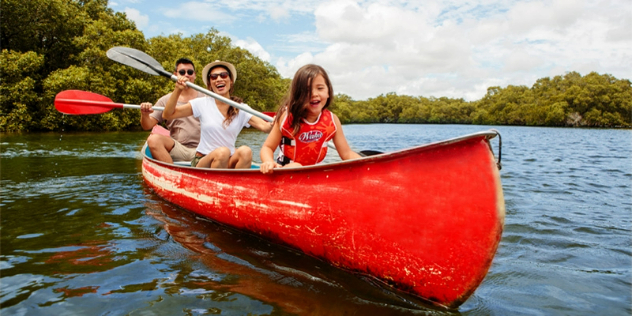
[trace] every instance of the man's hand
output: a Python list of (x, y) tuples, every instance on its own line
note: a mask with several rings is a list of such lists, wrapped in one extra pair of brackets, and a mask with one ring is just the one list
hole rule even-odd
[(144, 102), (140, 104), (141, 113), (144, 115), (149, 114), (154, 112), (154, 110), (152, 108), (153, 104), (149, 102)]

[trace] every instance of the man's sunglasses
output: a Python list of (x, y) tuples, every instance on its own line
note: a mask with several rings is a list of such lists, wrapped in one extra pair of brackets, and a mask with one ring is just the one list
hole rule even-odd
[(182, 76), (186, 75), (185, 74), (185, 73), (189, 75), (190, 76), (194, 74), (195, 72), (194, 70), (190, 69), (186, 70), (182, 69), (177, 72)]
[(229, 75), (229, 73), (227, 72), (220, 72), (222, 73), (210, 74), (209, 73), (209, 78), (213, 80), (215, 80), (219, 77), (223, 78), (221, 79), (226, 79)]

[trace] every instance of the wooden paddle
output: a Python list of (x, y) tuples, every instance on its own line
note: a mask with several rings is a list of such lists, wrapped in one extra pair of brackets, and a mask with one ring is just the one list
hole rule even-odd
[[(107, 51), (107, 55), (110, 59), (120, 63), (137, 69), (149, 74), (163, 76), (169, 78), (174, 81), (177, 81), (177, 76), (164, 70), (161, 64), (152, 57), (141, 51), (132, 48), (119, 46), (111, 48)], [(255, 110), (246, 104), (242, 103), (238, 103), (199, 86), (191, 82), (186, 82), (186, 85), (191, 88), (237, 108), (272, 123), (273, 118)], [(377, 154), (382, 152), (380, 152), (370, 150), (365, 153), (362, 151), (358, 153), (362, 156), (368, 156)], [(328, 147), (335, 149), (334, 144), (328, 143)]]
[[(65, 114), (76, 115), (101, 114), (116, 108), (127, 108), (140, 109), (140, 105), (125, 104), (121, 103), (116, 103), (104, 96), (99, 94), (78, 90), (66, 90), (57, 94), (54, 101), (55, 107), (58, 111)], [(163, 111), (164, 107), (152, 107), (152, 109)]]

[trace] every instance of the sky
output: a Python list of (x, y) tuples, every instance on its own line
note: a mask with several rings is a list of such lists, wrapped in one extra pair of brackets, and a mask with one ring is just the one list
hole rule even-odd
[(214, 28), (234, 43), (274, 66), (284, 78), (292, 78), (297, 69), (308, 63), (320, 64), (328, 72), (335, 92), (349, 95), (355, 100), (365, 100), (393, 92), (399, 95), (459, 98), (472, 101), (482, 98), (490, 86), (524, 85), (530, 88), (537, 79), (565, 74), (569, 72), (609, 74), (619, 79), (632, 79), (632, 0), (419, 0), (415, 1), (389, 0), (352, 1), (348, 0), (238, 0), (224, 1), (110, 0), (109, 7), (115, 11), (124, 12), (148, 38), (179, 33), (186, 37)]

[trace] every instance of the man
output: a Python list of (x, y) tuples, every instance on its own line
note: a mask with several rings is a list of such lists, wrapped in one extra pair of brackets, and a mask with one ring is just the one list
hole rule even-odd
[[(195, 156), (197, 146), (200, 139), (200, 121), (192, 116), (170, 120), (163, 120), (162, 115), (162, 111), (155, 111), (151, 109), (152, 104), (147, 102), (141, 104), (141, 125), (144, 130), (148, 130), (153, 128), (158, 124), (165, 121), (166, 125), (170, 132), (170, 137), (156, 133), (152, 133), (147, 140), (147, 144), (152, 155), (157, 160), (170, 163), (174, 161), (192, 161)], [(190, 82), (194, 82), (196, 78), (195, 68), (193, 62), (186, 58), (181, 58), (176, 61), (174, 75), (186, 76)], [(186, 87), (179, 97), (176, 106), (187, 104), (191, 100), (205, 95), (193, 89)], [(171, 92), (157, 100), (156, 106), (164, 107), (171, 94)]]

